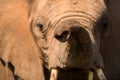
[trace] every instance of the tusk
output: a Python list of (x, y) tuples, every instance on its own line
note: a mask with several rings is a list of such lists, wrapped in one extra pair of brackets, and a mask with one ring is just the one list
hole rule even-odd
[(58, 70), (56, 69), (51, 69), (51, 71), (50, 80), (57, 80), (58, 74)]
[(88, 80), (93, 80), (93, 71), (89, 71), (88, 76)]
[(98, 75), (99, 80), (106, 80), (106, 78), (101, 68), (97, 68), (99, 69), (96, 69), (97, 77)]

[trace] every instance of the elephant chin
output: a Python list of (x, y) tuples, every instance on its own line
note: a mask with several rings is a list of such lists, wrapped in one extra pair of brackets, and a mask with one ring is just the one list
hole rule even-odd
[[(101, 68), (98, 68), (94, 71), (88, 70), (88, 75), (87, 80), (93, 80), (94, 79), (93, 75), (94, 77), (94, 73), (96, 73), (99, 80), (106, 80), (106, 78)], [(58, 75), (59, 71), (56, 67), (56, 69), (54, 68), (51, 69), (50, 79), (48, 80), (57, 80), (58, 79)]]

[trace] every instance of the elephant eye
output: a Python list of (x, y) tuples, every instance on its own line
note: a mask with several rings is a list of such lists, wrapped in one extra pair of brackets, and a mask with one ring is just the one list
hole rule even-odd
[(35, 18), (33, 22), (31, 28), (32, 26), (32, 31), (35, 36), (35, 37), (40, 38), (44, 38), (45, 32), (47, 27), (46, 26), (44, 18), (38, 17), (36, 18)]
[(44, 30), (44, 25), (40, 23), (36, 23), (38, 24), (36, 25), (39, 30), (39, 31), (43, 32)]
[(44, 24), (40, 23), (41, 22), (36, 22), (32, 27), (32, 31), (34, 35), (38, 38), (43, 38), (44, 37), (44, 33), (45, 29)]

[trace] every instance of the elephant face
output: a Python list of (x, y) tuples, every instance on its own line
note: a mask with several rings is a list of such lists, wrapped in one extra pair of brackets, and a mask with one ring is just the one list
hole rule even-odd
[(105, 0), (35, 0), (33, 4), (31, 10), (30, 18), (31, 30), (34, 36), (36, 42), (41, 52), (41, 57), (44, 63), (42, 64), (44, 65), (50, 69), (58, 69), (56, 68), (67, 69), (78, 68), (90, 70), (92, 69), (96, 70), (98, 68), (103, 68), (103, 63), (102, 58), (100, 54), (100, 41), (102, 33), (102, 30), (103, 26), (101, 20), (105, 12), (106, 8), (104, 1)]

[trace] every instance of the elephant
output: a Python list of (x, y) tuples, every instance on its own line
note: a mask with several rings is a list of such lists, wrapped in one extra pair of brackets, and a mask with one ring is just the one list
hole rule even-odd
[[(96, 73), (99, 79), (102, 80), (106, 80), (106, 79), (103, 72), (104, 65), (100, 50), (101, 39), (103, 35), (104, 29), (105, 28), (108, 21), (108, 17), (107, 12), (106, 5), (104, 0), (60, 0), (62, 1), (54, 0), (43, 0), (45, 1), (39, 0), (37, 0), (33, 2), (29, 18), (29, 20), (31, 31), (33, 35), (37, 45), (41, 53), (41, 58), (43, 62), (43, 66), (48, 69), (48, 72), (50, 69), (50, 80), (57, 80), (59, 77), (60, 71), (67, 71), (74, 72), (74, 70), (79, 71), (83, 70), (84, 72), (85, 70), (88, 75), (88, 79), (91, 80), (92, 78), (93, 73)], [(75, 80), (74, 78), (72, 79), (67, 79), (66, 77), (66, 80)]]
[(120, 0), (58, 0), (18, 0), (0, 0), (0, 80), (79, 80), (93, 80), (93, 78), (96, 80), (120, 80), (119, 73), (120, 75), (119, 64), (120, 57), (119, 54), (120, 51), (119, 46), (119, 23), (120, 19), (118, 15), (119, 15), (119, 6)]

